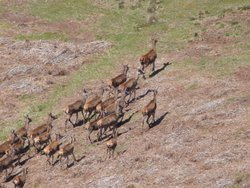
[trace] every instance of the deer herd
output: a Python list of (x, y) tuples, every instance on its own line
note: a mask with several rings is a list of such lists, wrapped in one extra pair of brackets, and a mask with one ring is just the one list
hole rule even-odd
[[(65, 121), (65, 133), (69, 129), (68, 125), (69, 123), (74, 127), (80, 124), (78, 114), (81, 113), (83, 117), (82, 124), (84, 124), (84, 130), (88, 131), (87, 139), (88, 139), (92, 145), (91, 133), (97, 132), (95, 141), (98, 142), (110, 135), (112, 136), (106, 143), (106, 158), (114, 157), (113, 156), (118, 143), (118, 132), (117, 130), (123, 119), (125, 113), (124, 110), (132, 102), (136, 100), (136, 91), (138, 88), (138, 81), (141, 75), (145, 80), (145, 68), (152, 64), (152, 73), (155, 69), (155, 61), (157, 57), (156, 48), (157, 39), (152, 39), (152, 48), (147, 54), (140, 56), (140, 67), (137, 68), (137, 73), (135, 77), (129, 78), (128, 77), (129, 66), (124, 64), (122, 73), (108, 80), (106, 83), (102, 82), (102, 86), (94, 93), (83, 90), (83, 95), (80, 100), (78, 100), (66, 106), (63, 110), (67, 117)], [(53, 128), (53, 121), (59, 118), (50, 113), (49, 112), (47, 122), (31, 130), (30, 129), (31, 118), (27, 115), (24, 117), (25, 125), (19, 129), (11, 131), (11, 133), (8, 139), (0, 145), (0, 171), (5, 173), (4, 177), (4, 181), (8, 180), (14, 169), (16, 160), (18, 165), (21, 165), (20, 159), (27, 151), (29, 159), (33, 147), (36, 153), (40, 153), (46, 155), (48, 163), (53, 166), (57, 161), (62, 165), (63, 158), (67, 160), (67, 168), (69, 165), (69, 157), (72, 156), (74, 161), (77, 161), (74, 152), (74, 147), (75, 137), (66, 134), (66, 138), (71, 138), (63, 146), (62, 139), (63, 135), (55, 133), (55, 138), (53, 139), (51, 132)], [(143, 133), (143, 126), (146, 120), (146, 122), (150, 128), (155, 119), (155, 114), (157, 106), (156, 95), (157, 97), (157, 90), (150, 90), (153, 94), (153, 98), (141, 110), (142, 115), (141, 130)], [(12, 181), (15, 187), (22, 187), (25, 182), (26, 176), (28, 172), (28, 168), (23, 168), (22, 172), (15, 176)], [(75, 116), (75, 123), (71, 119), (74, 114)], [(105, 99), (103, 94), (107, 94)], [(111, 130), (111, 134), (107, 134)], [(152, 118), (151, 122), (148, 121)]]

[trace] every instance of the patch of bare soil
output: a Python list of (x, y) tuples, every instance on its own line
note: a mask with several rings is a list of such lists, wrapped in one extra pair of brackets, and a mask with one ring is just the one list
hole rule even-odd
[[(14, 112), (8, 107), (11, 107), (10, 103), (12, 103), (19, 96), (25, 94), (45, 94), (48, 89), (61, 82), (73, 71), (79, 68), (85, 62), (88, 55), (100, 53), (111, 47), (111, 44), (104, 41), (95, 41), (87, 43), (64, 43), (56, 41), (23, 41), (15, 42), (7, 38), (1, 38), (0, 56), (1, 60), (0, 71), (0, 89), (1, 91), (0, 96), (3, 106), (2, 106), (5, 110), (0, 112), (0, 117), (5, 117)], [(14, 109), (18, 111), (18, 103), (16, 103)]]
[[(61, 142), (66, 143), (72, 134), (76, 137), (75, 150), (76, 157), (79, 161), (67, 169), (63, 168), (57, 163), (53, 167), (46, 163), (46, 156), (37, 154), (31, 159), (26, 161), (23, 167), (28, 167), (29, 171), (25, 187), (137, 187), (229, 187), (235, 183), (235, 178), (240, 174), (249, 174), (250, 170), (249, 158), (250, 154), (249, 135), (249, 92), (250, 84), (247, 80), (248, 67), (240, 69), (232, 76), (221, 79), (192, 70), (173, 69), (172, 65), (164, 66), (168, 61), (175, 62), (194, 55), (199, 59), (203, 55), (216, 57), (216, 53), (210, 53), (217, 49), (223, 56), (225, 46), (234, 42), (229, 40), (218, 42), (212, 39), (206, 39), (191, 43), (188, 49), (172, 54), (159, 54), (156, 64), (156, 73), (146, 80), (140, 79), (137, 99), (127, 107), (123, 125), (118, 128), (119, 136), (115, 159), (105, 160), (105, 142), (108, 138), (100, 143), (90, 144), (83, 126), (71, 128), (64, 132), (64, 122), (67, 116), (63, 115), (54, 123), (53, 133), (60, 132), (64, 137)], [(149, 89), (158, 89), (156, 121), (150, 130), (146, 125), (141, 135), (141, 116), (140, 109), (148, 103), (153, 96)], [(62, 109), (67, 104), (79, 98), (78, 92), (69, 99), (65, 99), (58, 105), (58, 109)], [(17, 173), (22, 169), (18, 165), (13, 172)], [(20, 72), (25, 68), (21, 67), (11, 73)], [(11, 182), (7, 182), (3, 186), (12, 187)], [(129, 75), (134, 75), (136, 71), (132, 70)], [(240, 185), (246, 185), (250, 182), (246, 181)], [(27, 155), (21, 159), (25, 160)], [(209, 32), (216, 32), (215, 29)]]

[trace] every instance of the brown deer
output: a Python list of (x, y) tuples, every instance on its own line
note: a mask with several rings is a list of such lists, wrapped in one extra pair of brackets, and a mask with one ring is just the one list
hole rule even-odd
[(30, 144), (29, 141), (28, 136), (28, 132), (30, 124), (32, 121), (32, 119), (27, 115), (25, 116), (24, 117), (25, 121), (25, 125), (17, 130), (16, 131), (17, 136), (23, 138), (28, 141), (28, 145)]
[(34, 138), (34, 142), (33, 146), (35, 147), (37, 152), (41, 150), (47, 145), (49, 144), (50, 141), (51, 143), (51, 138), (50, 131), (46, 131), (48, 132), (45, 132), (41, 134)]
[(113, 135), (114, 137), (116, 133), (117, 135), (117, 125), (118, 121), (120, 118), (122, 114), (121, 115), (122, 110), (122, 106), (117, 103), (116, 107), (116, 111), (110, 114), (105, 116), (97, 121), (97, 125), (99, 130), (100, 130), (99, 133), (98, 140), (101, 140), (102, 136), (107, 130), (108, 128), (113, 131)]
[(117, 95), (118, 91), (117, 89), (120, 84), (124, 83), (127, 79), (127, 73), (129, 69), (128, 65), (124, 65), (123, 68), (123, 73), (118, 75), (111, 79), (107, 81), (107, 84), (110, 88), (111, 89), (115, 90), (115, 92)]
[(4, 155), (8, 149), (9, 151), (10, 149), (10, 145), (15, 143), (18, 142), (20, 137), (18, 137), (15, 131), (16, 130), (12, 130), (10, 135), (7, 141), (6, 141), (0, 145), (0, 157)]
[[(150, 65), (152, 64), (152, 73), (155, 69), (155, 61), (157, 57), (156, 49), (156, 45), (157, 41), (156, 39), (152, 39), (152, 48), (149, 52), (145, 54), (140, 57), (140, 62), (142, 71), (144, 72), (144, 69)], [(144, 77), (145, 79), (145, 76)]]
[(12, 182), (13, 182), (15, 188), (19, 188), (23, 187), (26, 181), (27, 174), (28, 172), (27, 168), (23, 168), (22, 173), (21, 175), (17, 175), (13, 180)]
[[(87, 93), (85, 89), (84, 88), (83, 94), (83, 98), (82, 100), (78, 100), (71, 104), (66, 106), (64, 109), (65, 114), (69, 115), (68, 116), (68, 117), (65, 122), (65, 130), (68, 122), (69, 121), (73, 126), (73, 127), (77, 124), (78, 120), (78, 113), (81, 112), (83, 116), (83, 119), (85, 119), (84, 113), (83, 112), (83, 108), (85, 103), (87, 99)], [(76, 114), (76, 119), (74, 124), (71, 120), (71, 118), (73, 114)]]
[(110, 140), (106, 142), (106, 148), (107, 146), (106, 155), (106, 159), (109, 158), (111, 158), (111, 156), (114, 157), (114, 153), (117, 145), (117, 138), (115, 137)]
[(92, 143), (91, 137), (91, 133), (94, 131), (95, 131), (99, 130), (97, 124), (97, 123), (99, 120), (100, 119), (96, 119), (96, 120), (89, 122), (83, 127), (87, 130), (88, 130), (89, 133), (88, 136), (89, 141)]
[(53, 120), (57, 119), (57, 117), (53, 115), (51, 114), (53, 113), (49, 113), (48, 116), (48, 118), (47, 123), (43, 124), (28, 132), (28, 136), (30, 140), (34, 145), (34, 138), (43, 133), (51, 130), (52, 128), (52, 124)]
[(22, 137), (18, 137), (18, 141), (14, 142), (16, 143), (12, 143), (9, 145), (9, 149), (6, 150), (6, 154), (10, 151), (14, 151), (14, 153), (17, 157), (18, 161), (18, 164), (20, 164), (20, 159), (22, 154), (26, 151), (25, 148), (25, 141)]
[(156, 96), (157, 94), (157, 90), (152, 91), (154, 92), (154, 96), (152, 100), (142, 109), (142, 116), (143, 114), (142, 123), (142, 130), (143, 132), (143, 128), (145, 120), (146, 120), (147, 123), (150, 129), (150, 126), (149, 119), (152, 115), (152, 122), (150, 123), (155, 122), (155, 113), (157, 106)]
[(96, 112), (99, 113), (99, 117), (98, 115), (99, 118), (104, 116), (104, 114), (105, 108), (106, 108), (110, 105), (116, 102), (117, 98), (117, 96), (113, 97), (111, 97), (103, 101), (96, 106)]
[(84, 110), (86, 114), (86, 119), (85, 119), (86, 121), (90, 119), (93, 112), (95, 116), (96, 110), (96, 106), (101, 103), (102, 99), (101, 101), (104, 91), (104, 87), (101, 87), (101, 90), (99, 94), (95, 94), (95, 95), (89, 97), (86, 101), (84, 105)]
[(71, 139), (70, 143), (66, 144), (67, 145), (62, 146), (58, 152), (58, 155), (60, 163), (62, 162), (62, 158), (66, 158), (67, 160), (67, 169), (69, 165), (68, 163), (69, 161), (69, 156), (72, 155), (75, 162), (76, 161), (77, 161), (75, 156), (74, 153), (74, 146), (73, 142), (75, 141), (75, 138), (71, 137)]
[[(5, 181), (13, 171), (14, 167), (13, 163), (15, 159), (16, 154), (15, 153), (15, 148), (12, 146), (11, 145), (9, 150), (6, 150), (6, 155), (0, 159), (0, 172), (5, 171)], [(11, 170), (8, 174), (8, 169), (11, 168)]]
[[(125, 99), (124, 99), (126, 104), (129, 104), (131, 99), (132, 94), (134, 94), (132, 101), (135, 100), (136, 96), (136, 86), (137, 88), (139, 78), (141, 74), (143, 74), (142, 70), (140, 69), (138, 69), (137, 74), (137, 78), (131, 78), (125, 82), (123, 83), (119, 86), (119, 90), (122, 92), (124, 92), (125, 96), (124, 95)], [(129, 98), (127, 102), (126, 100), (126, 96), (129, 95)]]
[[(60, 140), (61, 136), (60, 134), (56, 134), (56, 138), (55, 141), (53, 141), (47, 146), (43, 149), (43, 151), (47, 157), (47, 162), (51, 165), (53, 166), (54, 165), (53, 160), (54, 162), (54, 157), (55, 153), (59, 150), (59, 147), (61, 144)], [(52, 158), (52, 160), (50, 163), (50, 159)]]
[(0, 145), (0, 157), (1, 157), (6, 154), (6, 150), (9, 150), (10, 148), (10, 144), (13, 142), (10, 140), (8, 140), (4, 142)]

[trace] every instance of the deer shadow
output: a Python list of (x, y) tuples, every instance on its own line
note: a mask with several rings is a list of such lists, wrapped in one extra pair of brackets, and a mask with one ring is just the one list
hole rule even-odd
[(166, 112), (160, 116), (155, 122), (151, 123), (149, 128), (151, 129), (152, 128), (160, 124), (167, 114), (171, 113), (170, 112)]
[(74, 125), (73, 123), (73, 128), (80, 126), (82, 126), (85, 122), (85, 120), (78, 120), (78, 123), (77, 121)]
[[(26, 162), (32, 158), (33, 157), (29, 156), (27, 158), (22, 161), (20, 161), (20, 165), (23, 166)], [(25, 156), (24, 154), (23, 156)]]
[(172, 64), (169, 62), (166, 63), (163, 63), (163, 66), (160, 68), (151, 73), (149, 76), (151, 79), (153, 77), (162, 71), (168, 66)]
[(148, 93), (154, 91), (151, 89), (149, 89), (146, 91), (147, 92), (137, 97), (136, 100), (139, 100), (147, 95)]
[[(4, 178), (3, 182), (5, 182), (6, 183), (11, 181), (11, 179), (12, 181), (14, 177), (20, 174), (21, 174), (22, 170), (14, 174), (7, 176), (9, 177)], [(1, 187), (1, 186), (0, 185), (0, 187)]]
[(83, 155), (82, 157), (76, 160), (76, 162), (79, 162), (87, 156)]
[(117, 128), (118, 128), (127, 123), (131, 120), (134, 115), (135, 114), (139, 111), (138, 110), (134, 112), (126, 119), (121, 121), (117, 124)]

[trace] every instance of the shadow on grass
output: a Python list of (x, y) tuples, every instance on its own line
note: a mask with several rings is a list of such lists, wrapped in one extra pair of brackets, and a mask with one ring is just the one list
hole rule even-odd
[(168, 66), (172, 64), (168, 62), (166, 63), (164, 63), (162, 67), (156, 70), (149, 75), (150, 78), (154, 77), (156, 75), (162, 71)]
[(167, 114), (169, 114), (169, 112), (165, 112), (164, 114), (159, 117), (156, 121), (150, 124), (150, 129), (154, 127), (155, 127), (160, 124)]

